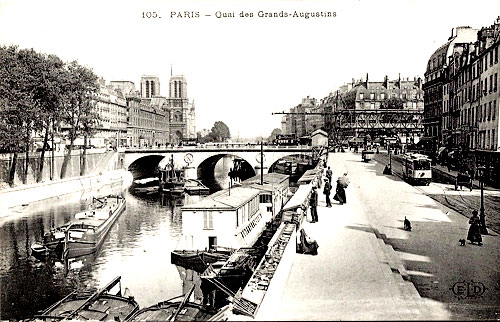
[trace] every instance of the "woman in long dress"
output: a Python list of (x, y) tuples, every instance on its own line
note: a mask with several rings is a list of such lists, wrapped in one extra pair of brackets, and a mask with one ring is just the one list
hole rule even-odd
[(316, 241), (309, 238), (306, 234), (303, 228), (300, 231), (300, 247), (301, 253), (315, 255), (319, 254), (317, 250), (319, 246)]
[(471, 243), (473, 243), (477, 242), (480, 247), (482, 244), (482, 238), (480, 230), (480, 220), (478, 216), (478, 212), (475, 210), (471, 213), (474, 215), (470, 218), (469, 223), (470, 225), (467, 238)]
[(334, 195), (334, 200), (338, 201), (341, 205), (345, 203), (346, 203), (346, 199), (345, 188), (349, 185), (349, 181), (347, 177), (347, 173), (344, 173), (344, 176), (337, 179), (336, 192), (335, 197)]

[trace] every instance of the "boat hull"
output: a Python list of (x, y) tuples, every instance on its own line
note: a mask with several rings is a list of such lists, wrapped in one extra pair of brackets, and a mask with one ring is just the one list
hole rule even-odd
[(198, 272), (202, 272), (206, 269), (208, 264), (211, 264), (220, 261), (224, 261), (229, 258), (230, 252), (217, 252), (195, 251), (171, 251), (171, 264), (178, 265), (190, 269), (192, 269)]
[(94, 234), (90, 235), (84, 240), (77, 240), (69, 238), (65, 243), (64, 252), (64, 256), (69, 257), (76, 257), (90, 254), (96, 252), (101, 246), (107, 234), (113, 225), (120, 215), (126, 208), (125, 200), (123, 199), (119, 204), (115, 211), (112, 214), (98, 229)]

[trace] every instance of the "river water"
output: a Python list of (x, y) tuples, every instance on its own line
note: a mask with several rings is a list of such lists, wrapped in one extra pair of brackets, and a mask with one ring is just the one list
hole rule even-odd
[[(182, 222), (180, 205), (197, 201), (201, 196), (186, 196), (182, 199), (172, 200), (156, 193), (138, 193), (130, 187), (119, 184), (91, 191), (66, 195), (39, 202), (17, 207), (13, 210), (14, 214), (0, 218), (0, 319), (25, 319), (33, 317), (39, 310), (43, 310), (75, 289), (80, 290), (95, 290), (105, 285), (118, 275), (122, 277), (121, 283), (123, 292), (127, 288), (142, 308), (183, 294), (194, 283), (199, 283), (199, 278), (195, 272), (170, 264), (170, 252), (175, 249), (182, 232)], [(94, 254), (67, 260), (63, 262), (53, 258), (42, 261), (31, 256), (30, 245), (36, 241), (40, 241), (43, 233), (70, 220), (75, 213), (86, 208), (92, 198), (123, 192), (127, 201), (126, 208), (110, 230), (100, 250)], [(229, 182), (227, 174), (232, 164), (230, 157), (225, 157), (216, 165), (215, 176), (217, 183), (222, 187), (227, 187)], [(201, 299), (202, 293), (198, 286), (194, 291), (196, 299)]]

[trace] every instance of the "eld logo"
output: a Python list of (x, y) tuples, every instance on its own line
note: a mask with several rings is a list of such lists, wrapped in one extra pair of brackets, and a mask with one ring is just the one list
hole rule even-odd
[(455, 283), (451, 289), (455, 296), (460, 299), (466, 299), (481, 298), (487, 289), (483, 283), (479, 282), (475, 282), (471, 280), (471, 282), (459, 282)]

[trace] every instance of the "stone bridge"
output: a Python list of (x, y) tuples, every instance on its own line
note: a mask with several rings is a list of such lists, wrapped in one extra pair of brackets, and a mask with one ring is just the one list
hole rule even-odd
[(176, 168), (187, 167), (186, 177), (195, 179), (201, 177), (201, 174), (208, 170), (212, 170), (215, 165), (222, 157), (227, 156), (239, 157), (251, 166), (255, 174), (259, 174), (261, 167), (266, 174), (272, 165), (282, 158), (289, 156), (298, 156), (308, 160), (312, 158), (312, 154), (313, 150), (311, 146), (263, 146), (263, 167), (261, 165), (261, 145), (243, 145), (220, 144), (216, 145), (208, 146), (179, 147), (160, 149), (125, 149), (122, 159), (122, 163), (125, 169), (130, 170), (153, 170), (158, 166), (164, 166), (172, 156)]

